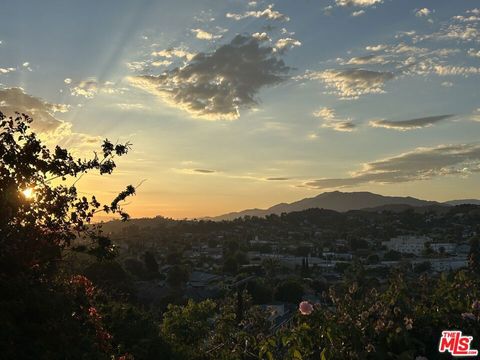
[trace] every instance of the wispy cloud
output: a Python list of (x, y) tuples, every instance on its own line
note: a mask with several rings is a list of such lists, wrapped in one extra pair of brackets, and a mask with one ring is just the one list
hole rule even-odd
[(71, 85), (70, 92), (72, 96), (84, 97), (85, 98), (90, 99), (94, 98), (97, 94), (101, 93), (108, 94), (115, 94), (127, 92), (127, 88), (119, 86), (113, 82), (107, 81), (100, 83), (96, 78), (92, 77), (75, 83), (70, 79), (65, 79), (64, 82), (69, 85)]
[(366, 11), (365, 13), (365, 10), (361, 9), (363, 10), (353, 11), (351, 15), (352, 17), (356, 17), (360, 16), (365, 15)]
[(251, 17), (256, 18), (262, 18), (270, 20), (289, 21), (289, 17), (273, 9), (274, 5), (270, 4), (266, 9), (257, 11), (248, 11), (241, 14), (233, 13), (227, 13), (225, 17), (236, 20), (240, 20)]
[(323, 119), (323, 123), (322, 123), (321, 127), (325, 128), (329, 128), (337, 131), (346, 132), (350, 132), (356, 129), (356, 125), (349, 119), (342, 119), (338, 117), (334, 109), (327, 107), (323, 107), (313, 112), (313, 116)]
[(348, 6), (363, 7), (368, 7), (383, 3), (383, 0), (336, 0), (335, 2), (337, 6), (344, 7)]
[(429, 17), (433, 12), (433, 10), (429, 9), (425, 7), (425, 8), (416, 9), (414, 12), (416, 17)]
[(437, 123), (455, 116), (456, 115), (448, 114), (446, 115), (441, 115), (410, 119), (408, 120), (403, 120), (395, 121), (379, 119), (377, 120), (372, 120), (368, 123), (373, 127), (378, 127), (403, 131), (418, 129), (431, 126)]
[(191, 29), (191, 32), (195, 35), (197, 39), (206, 40), (212, 40), (219, 39), (224, 35), (220, 34), (214, 34), (210, 32), (198, 28), (196, 29)]
[(304, 186), (320, 189), (328, 189), (357, 186), (369, 183), (386, 184), (407, 182), (423, 180), (428, 180), (438, 176), (452, 175), (463, 176), (476, 172), (480, 172), (480, 144), (476, 143), (469, 144), (447, 145), (442, 145), (435, 147), (423, 147), (395, 156), (363, 164), (361, 170), (352, 172), (349, 177), (339, 178), (329, 178), (307, 181)]
[(3, 74), (8, 74), (8, 73), (16, 71), (16, 68), (10, 67), (6, 68), (0, 67), (0, 75)]
[(299, 79), (303, 79), (318, 80), (324, 83), (335, 94), (344, 99), (356, 99), (363, 95), (384, 93), (384, 86), (386, 82), (394, 78), (394, 74), (391, 72), (366, 70), (364, 69), (355, 68), (353, 69), (344, 69), (334, 70), (332, 69), (318, 72), (312, 71), (308, 72), (303, 76), (296, 78)]

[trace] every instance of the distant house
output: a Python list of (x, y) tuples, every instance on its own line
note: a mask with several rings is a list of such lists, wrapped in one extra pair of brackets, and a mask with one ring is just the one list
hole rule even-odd
[(222, 277), (218, 275), (199, 271), (193, 271), (190, 275), (190, 277), (187, 283), (187, 286), (190, 286), (196, 288), (200, 288), (209, 286), (214, 284), (222, 280)]
[(345, 253), (329, 252), (323, 252), (322, 255), (325, 259), (338, 260), (351, 260), (353, 259), (353, 255), (349, 253)]
[(424, 262), (429, 262), (431, 266), (431, 270), (435, 272), (442, 272), (446, 271), (457, 270), (468, 266), (468, 261), (466, 257), (450, 257), (446, 258), (437, 258), (433, 259), (429, 258), (425, 258), (417, 259), (411, 263), (413, 267), (417, 264)]
[(278, 329), (288, 326), (293, 318), (293, 307), (286, 304), (271, 304), (261, 305), (262, 310), (267, 311), (268, 319), (271, 323), (271, 331), (274, 332)]
[(470, 245), (465, 243), (461, 243), (463, 244), (458, 244), (455, 251), (457, 255), (465, 255), (469, 254), (470, 250)]
[(434, 259), (430, 260), (432, 270), (439, 272), (454, 270), (464, 268), (468, 266), (468, 263), (467, 258), (450, 257), (452, 258), (446, 258)]
[(438, 242), (440, 243), (432, 243), (430, 244), (430, 248), (436, 252), (440, 252), (442, 251), (441, 249), (443, 248), (443, 252), (451, 254), (455, 253), (457, 246), (456, 244), (452, 243), (442, 243)]
[(418, 256), (421, 255), (424, 249), (427, 242), (431, 242), (431, 238), (424, 236), (420, 236), (402, 235), (390, 239), (390, 240), (382, 242), (382, 245), (386, 247), (387, 249), (397, 251), (403, 253), (408, 253), (413, 254)]

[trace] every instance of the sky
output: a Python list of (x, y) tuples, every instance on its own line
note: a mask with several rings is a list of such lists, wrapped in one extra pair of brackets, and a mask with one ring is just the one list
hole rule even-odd
[(103, 139), (132, 143), (132, 151), (124, 158), (118, 159), (116, 172), (110, 176), (85, 175), (77, 185), (84, 194), (95, 194), (106, 202), (128, 184), (141, 185), (125, 207), (133, 217), (166, 216), (176, 218), (198, 218), (251, 208), (265, 208), (280, 202), (290, 202), (326, 191), (364, 191), (442, 201), (479, 197), (480, 171), (480, 2), (472, 0), (306, 0), (288, 1), (122, 0), (82, 1), (60, 0), (3, 0), (0, 9), (0, 111), (9, 114), (16, 111), (32, 114), (34, 130), (50, 145), (64, 145), (80, 156), (90, 156)]

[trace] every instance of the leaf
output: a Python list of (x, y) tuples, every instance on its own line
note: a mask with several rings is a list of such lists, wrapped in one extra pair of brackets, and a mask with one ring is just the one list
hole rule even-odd
[(302, 360), (303, 358), (299, 350), (295, 349), (293, 353), (293, 358), (297, 360)]
[(321, 353), (320, 355), (320, 359), (323, 360), (327, 360), (327, 358), (325, 354), (326, 354), (326, 350), (328, 349), (324, 348)]

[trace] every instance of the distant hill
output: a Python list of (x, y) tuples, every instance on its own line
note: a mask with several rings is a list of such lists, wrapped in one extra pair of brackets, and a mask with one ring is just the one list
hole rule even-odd
[(444, 204), (434, 201), (430, 201), (422, 200), (411, 197), (401, 197), (385, 196), (368, 192), (345, 192), (335, 191), (333, 192), (326, 192), (318, 195), (312, 198), (307, 198), (291, 203), (281, 203), (273, 206), (267, 209), (250, 209), (238, 212), (234, 212), (214, 217), (206, 218), (214, 221), (229, 220), (246, 216), (255, 216), (262, 217), (271, 214), (278, 214), (304, 210), (311, 208), (320, 208), (334, 210), (340, 212), (345, 212), (351, 210), (367, 209), (372, 210), (376, 208), (385, 207), (386, 211), (390, 205), (402, 205), (394, 207), (397, 208), (413, 207), (448, 206), (451, 204)]
[(445, 202), (445, 204), (451, 205), (453, 206), (467, 204), (480, 205), (480, 200), (476, 199), (463, 199), (459, 200), (453, 200)]
[(403, 204), (389, 204), (371, 208), (367, 208), (361, 209), (361, 211), (372, 212), (382, 212), (386, 211), (394, 213), (399, 213), (411, 209), (415, 212), (423, 214), (429, 212), (434, 212), (438, 214), (443, 214), (449, 211), (451, 205), (443, 203), (439, 203), (434, 205), (420, 206), (415, 206)]

